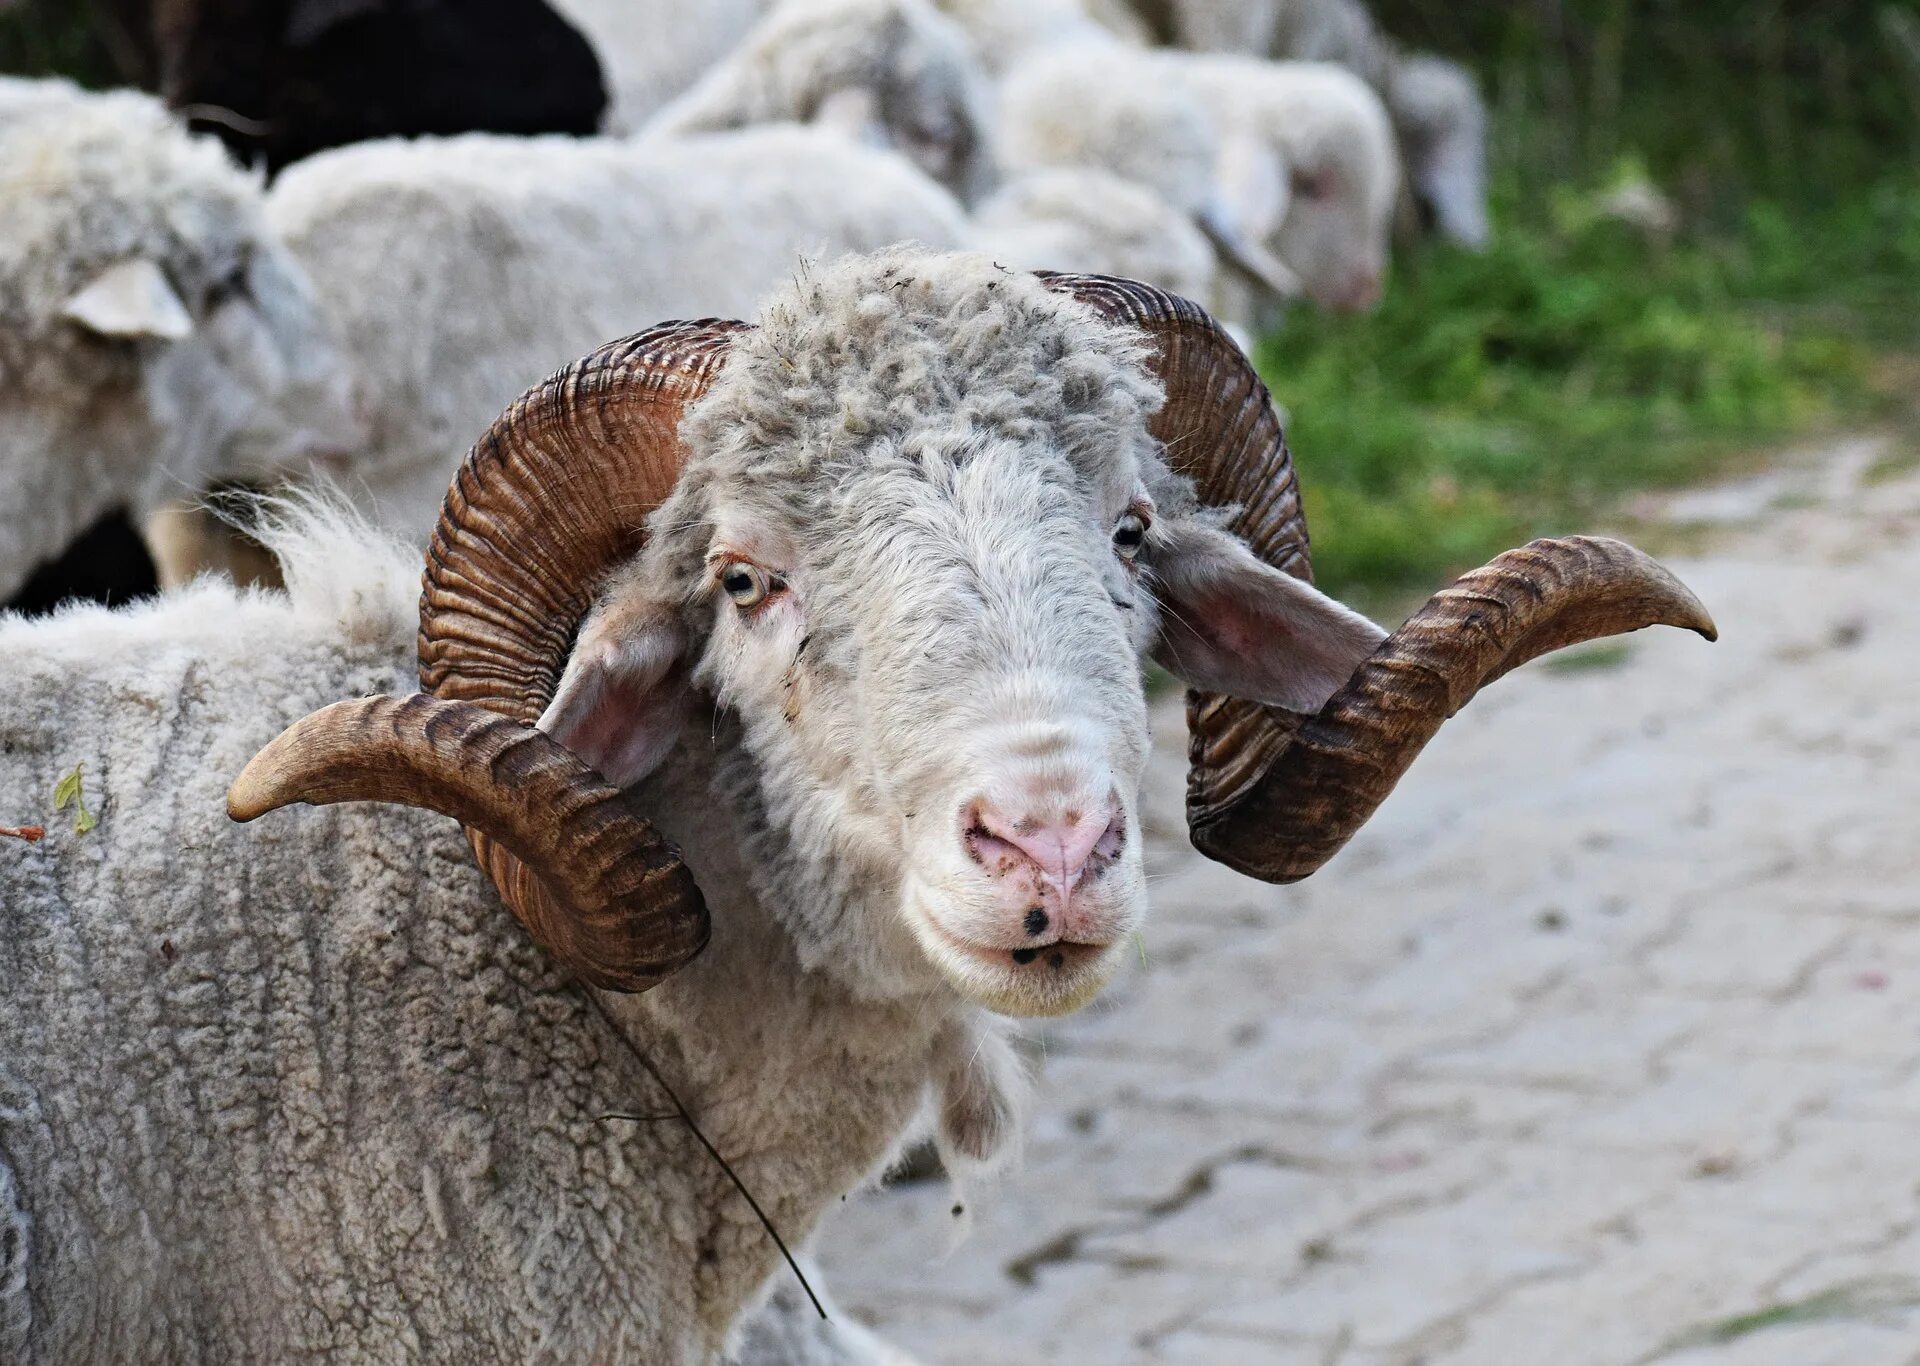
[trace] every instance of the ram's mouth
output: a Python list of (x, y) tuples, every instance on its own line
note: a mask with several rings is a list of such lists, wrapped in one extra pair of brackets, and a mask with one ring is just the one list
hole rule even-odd
[(997, 1012), (1023, 1016), (1067, 1014), (1085, 1004), (1107, 982), (1119, 957), (1114, 942), (1087, 942), (1059, 939), (1010, 948), (976, 942), (949, 931), (926, 907), (915, 905), (911, 919), (933, 965), (962, 993)]

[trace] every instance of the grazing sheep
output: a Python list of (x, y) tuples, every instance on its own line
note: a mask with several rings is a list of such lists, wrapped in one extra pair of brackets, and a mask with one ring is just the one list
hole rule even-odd
[(952, 198), (899, 157), (819, 130), (772, 124), (736, 132), (629, 142), (468, 138), (365, 144), (324, 154), (288, 170), (269, 195), (268, 221), (315, 281), (338, 339), (365, 376), (375, 427), (371, 441), (340, 468), (341, 476), (385, 524), (424, 540), (465, 443), (516, 395), (568, 357), (662, 317), (745, 311), (774, 284), (791, 276), (803, 253), (870, 250), (905, 240), (946, 248), (963, 243), (967, 220)]
[(244, 164), (262, 163), (271, 172), (322, 149), (382, 137), (486, 131), (507, 134), (596, 133), (607, 102), (598, 64), (587, 41), (543, 0), (148, 0), (146, 22), (156, 52), (160, 92), (200, 130), (220, 137)]
[(1079, 41), (1044, 50), (1009, 74), (1002, 91), (1000, 156), (1009, 167), (1092, 165), (1147, 185), (1194, 216), (1216, 243), (1266, 286), (1260, 294), (1238, 292), (1217, 302), (1227, 315), (1241, 321), (1263, 322), (1273, 300), (1302, 290), (1327, 308), (1365, 309), (1377, 302), (1386, 264), (1399, 171), (1390, 125), (1378, 99), (1357, 77), (1331, 64), (1270, 62), (1198, 53), (1135, 50), (1113, 41)]
[(989, 180), (986, 78), (973, 57), (964, 34), (926, 0), (783, 0), (729, 54), (645, 126), (648, 134), (673, 135), (724, 130), (775, 122), (811, 123), (838, 128), (863, 143), (895, 149), (966, 202), (978, 198)]
[[(1405, 53), (1379, 29), (1360, 0), (1132, 0), (1138, 12), (1154, 14), (1167, 39), (1192, 50), (1294, 60), (1335, 62), (1353, 71), (1381, 94), (1391, 115), (1407, 167), (1410, 186), (1442, 232), (1467, 246), (1483, 246), (1490, 232), (1486, 202), (1486, 110), (1473, 76), (1458, 64), (1430, 54)], [(1170, 16), (1154, 13), (1168, 7)]]
[(304, 468), (313, 457), (361, 445), (367, 432), (349, 372), (326, 334), (304, 273), (265, 227), (258, 179), (233, 167), (216, 141), (188, 136), (155, 99), (133, 93), (86, 94), (63, 82), (0, 81), (0, 488), (0, 602), (11, 598), (37, 567), (63, 554), (82, 532), (116, 511), (139, 523), (164, 502), (228, 476)]
[(1400, 184), (1400, 167), (1386, 110), (1371, 90), (1353, 74), (1330, 63), (1264, 61), (1206, 54), (1164, 54), (1186, 89), (1207, 106), (1223, 130), (1225, 194), (1233, 205), (1264, 205), (1266, 212), (1243, 208), (1242, 228), (1296, 274), (1308, 294), (1324, 308), (1360, 312), (1375, 307), (1381, 295), (1390, 248), (1393, 211)]
[(602, 127), (610, 133), (636, 132), (665, 105), (694, 85), (701, 75), (727, 55), (770, 6), (770, 0), (598, 0), (551, 0), (555, 8), (585, 35), (596, 52), (611, 99)]
[[(390, 550), (310, 535), (288, 549), (290, 602), (207, 583), (153, 607), (0, 627), (0, 792), (17, 801), (81, 763), (99, 829), (0, 849), (0, 952), (11, 967), (0, 1016), (0, 1352), (17, 1361), (170, 1353), (707, 1360), (764, 1294), (779, 1257), (743, 1198), (678, 1115), (683, 1106), (777, 1226), (796, 1240), (895, 1151), (929, 1096), (950, 1160), (991, 1160), (1018, 1128), (1018, 1072), (992, 1013), (1061, 1013), (1087, 1000), (1123, 957), (1145, 904), (1136, 798), (1148, 742), (1138, 655), (1150, 651), (1195, 686), (1191, 834), (1211, 856), (1270, 879), (1306, 876), (1361, 825), (1432, 733), (1488, 679), (1546, 649), (1663, 620), (1712, 632), (1687, 590), (1627, 546), (1576, 539), (1511, 552), (1429, 603), (1391, 638), (1310, 587), (1295, 482), (1266, 393), (1238, 350), (1193, 306), (1127, 281), (1016, 275), (983, 258), (891, 251), (804, 275), (773, 296), (757, 324), (673, 323), (608, 346), (522, 398), (477, 445), (449, 494), (419, 599), (420, 694), (396, 667), (412, 580)], [(241, 820), (293, 803), (386, 802), (455, 814), (524, 939), (461, 858), (453, 828), (421, 811), (354, 804), (221, 829), (216, 785), (275, 726), (331, 695), (359, 695), (302, 719), (248, 762), (227, 798)]]

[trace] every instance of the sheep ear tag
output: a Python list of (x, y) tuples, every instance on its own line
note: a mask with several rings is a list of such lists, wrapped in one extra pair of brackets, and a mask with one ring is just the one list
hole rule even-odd
[(117, 339), (152, 338), (171, 341), (182, 340), (191, 334), (194, 322), (180, 298), (157, 265), (145, 258), (133, 258), (108, 267), (66, 301), (60, 314), (101, 337)]

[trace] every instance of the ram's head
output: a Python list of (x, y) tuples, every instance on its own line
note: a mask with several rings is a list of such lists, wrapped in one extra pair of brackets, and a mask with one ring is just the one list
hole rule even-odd
[(1312, 588), (1294, 473), (1267, 392), (1233, 342), (1193, 304), (1125, 280), (1008, 275), (983, 258), (894, 254), (850, 260), (796, 285), (758, 324), (673, 323), (603, 349), (522, 398), (478, 445), (457, 477), (428, 558), (421, 629), (422, 697), (341, 703), (299, 723), (259, 755), (233, 788), (232, 811), (243, 820), (294, 800), (396, 799), (464, 820), (484, 867), (534, 936), (595, 986), (644, 990), (700, 951), (709, 926), (693, 877), (643, 816), (661, 765), (715, 765), (712, 810), (674, 818), (733, 822), (760, 900), (787, 919), (805, 962), (854, 972), (874, 992), (948, 990), (1011, 1014), (1071, 1010), (1108, 976), (1145, 909), (1138, 814), (1148, 721), (1139, 661), (1150, 654), (1191, 686), (1190, 833), (1202, 852), (1255, 876), (1290, 881), (1316, 869), (1365, 821), (1433, 731), (1486, 681), (1549, 648), (1662, 621), (1713, 633), (1700, 604), (1661, 568), (1619, 543), (1575, 538), (1513, 551), (1439, 595), (1391, 637)]

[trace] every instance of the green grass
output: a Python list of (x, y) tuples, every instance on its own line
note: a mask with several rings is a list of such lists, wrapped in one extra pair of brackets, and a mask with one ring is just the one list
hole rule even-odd
[[(1429, 244), (1402, 261), (1385, 303), (1373, 316), (1341, 319), (1301, 308), (1259, 346), (1257, 362), (1289, 416), (1289, 437), (1301, 470), (1318, 577), (1335, 592), (1388, 592), (1426, 587), (1532, 535), (1579, 529), (1630, 492), (1695, 483), (1796, 434), (1885, 412), (1887, 398), (1874, 383), (1876, 349), (1916, 342), (1909, 302), (1920, 289), (1920, 183), (1888, 183), (1825, 212), (1755, 205), (1733, 229), (1664, 243), (1599, 212), (1605, 187), (1551, 189), (1523, 208), (1507, 195), (1494, 245), (1481, 255)], [(1608, 179), (1639, 174), (1629, 162)]]

